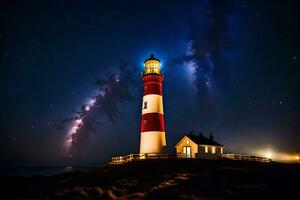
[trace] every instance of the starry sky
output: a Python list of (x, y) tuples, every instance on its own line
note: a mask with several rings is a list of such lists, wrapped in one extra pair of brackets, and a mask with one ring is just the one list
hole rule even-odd
[[(294, 153), (300, 152), (300, 118), (299, 21), (298, 2), (294, 0), (279, 1), (257, 0), (230, 0), (140, 1), (136, 0), (92, 1), (0, 1), (0, 165), (36, 166), (81, 165), (93, 165), (100, 164), (117, 155), (125, 155), (139, 151), (142, 86), (140, 76), (143, 69), (143, 62), (152, 53), (161, 60), (165, 78), (163, 87), (165, 120), (168, 150), (172, 152), (176, 143), (184, 135), (191, 131), (202, 132), (207, 135), (212, 131), (217, 142), (225, 145), (227, 152), (247, 153), (256, 154), (261, 149), (270, 149), (281, 152)], [(84, 121), (70, 147), (66, 148), (66, 137), (79, 115)]]

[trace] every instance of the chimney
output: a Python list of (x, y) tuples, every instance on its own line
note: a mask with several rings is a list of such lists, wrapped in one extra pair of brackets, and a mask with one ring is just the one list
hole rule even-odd
[(199, 136), (202, 137), (203, 137), (203, 132), (199, 132)]
[(210, 134), (209, 138), (212, 142), (214, 140), (213, 135), (213, 133), (211, 131)]
[(189, 131), (191, 132), (188, 134), (193, 135), (193, 131)]

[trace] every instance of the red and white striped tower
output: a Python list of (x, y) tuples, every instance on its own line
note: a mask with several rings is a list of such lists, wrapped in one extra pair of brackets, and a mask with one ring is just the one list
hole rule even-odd
[(160, 153), (164, 152), (166, 146), (166, 142), (164, 120), (163, 106), (162, 91), (162, 84), (164, 77), (161, 73), (160, 66), (160, 61), (151, 54), (149, 58), (144, 62), (144, 70), (142, 75), (143, 87), (143, 97), (142, 110), (141, 131), (140, 150), (140, 154), (151, 153)]

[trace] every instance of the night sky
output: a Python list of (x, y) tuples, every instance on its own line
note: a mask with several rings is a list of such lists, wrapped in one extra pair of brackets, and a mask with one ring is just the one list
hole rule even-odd
[[(193, 131), (197, 133), (201, 131), (207, 136), (212, 131), (217, 142), (224, 144), (227, 152), (246, 153), (256, 154), (266, 149), (289, 154), (300, 152), (300, 100), (299, 9), (299, 3), (293, 0), (277, 1), (250, 0), (246, 1), (238, 0), (222, 1), (218, 0), (172, 1), (35, 1), (30, 0), (21, 2), (1, 1), (0, 13), (0, 165), (43, 166), (72, 165), (91, 165), (100, 164), (108, 160), (113, 156), (139, 152), (142, 87), (140, 77), (143, 67), (143, 62), (152, 53), (161, 60), (165, 77), (163, 89), (166, 132), (168, 149), (171, 152), (175, 150), (174, 146), (183, 135)], [(66, 147), (66, 138), (77, 117), (83, 118), (83, 123), (70, 147)], [(96, 101), (87, 110), (86, 107), (92, 99)]]

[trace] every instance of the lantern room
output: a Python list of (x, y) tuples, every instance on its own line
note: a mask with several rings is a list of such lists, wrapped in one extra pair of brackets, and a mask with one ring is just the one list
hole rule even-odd
[(151, 57), (146, 60), (145, 59), (144, 66), (144, 71), (143, 73), (144, 75), (149, 74), (160, 74), (160, 70), (161, 64), (159, 60), (155, 58), (153, 54), (152, 54), (149, 56)]

